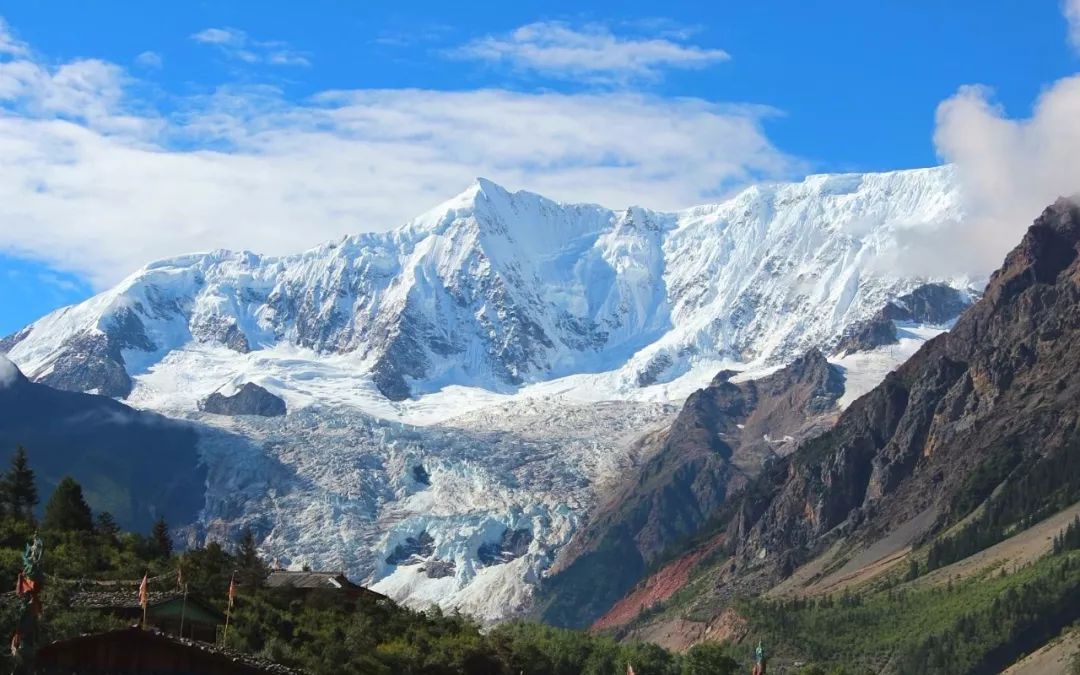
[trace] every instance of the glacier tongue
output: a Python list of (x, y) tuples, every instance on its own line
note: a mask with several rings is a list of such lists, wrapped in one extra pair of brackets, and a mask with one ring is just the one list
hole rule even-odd
[[(638, 463), (634, 438), (669, 421), (678, 402), (725, 367), (763, 374), (816, 346), (828, 351), (848, 329), (926, 281), (894, 268), (898, 237), (962, 218), (957, 181), (951, 167), (884, 173), (812, 176), (799, 183), (754, 186), (725, 201), (673, 213), (562, 204), (525, 192), (510, 193), (486, 179), (395, 231), (350, 237), (284, 258), (223, 250), (150, 263), (115, 287), (81, 304), (54, 312), (0, 342), (0, 350), (30, 378), (58, 387), (125, 397), (133, 405), (207, 423), (202, 449), (210, 473), (203, 517), (189, 528), (192, 539), (232, 536), (242, 524), (254, 525), (268, 554), (290, 564), (341, 568), (397, 599), (421, 606), (433, 602), (493, 621), (526, 608), (534, 585), (610, 484)], [(198, 402), (215, 392), (230, 395), (250, 382), (286, 401), (289, 414), (279, 418), (222, 417), (198, 412)], [(907, 331), (896, 347), (833, 359), (849, 376), (847, 403), (937, 328)], [(969, 279), (932, 279), (963, 287)]]
[[(207, 503), (203, 521), (190, 528), (192, 539), (225, 538), (247, 524), (262, 538), (262, 551), (284, 565), (341, 568), (397, 599), (421, 607), (431, 604), (466, 611), (485, 621), (503, 619), (527, 608), (534, 585), (604, 489), (638, 461), (627, 444), (637, 433), (669, 423), (677, 408), (671, 405), (622, 402), (554, 408), (549, 403), (525, 400), (439, 426), (417, 427), (375, 418), (349, 409), (306, 410), (283, 418), (231, 418), (228, 435), (209, 432), (201, 444), (209, 472)], [(499, 550), (500, 542), (517, 531), (517, 550)], [(500, 420), (482, 431), (475, 428), (487, 422), (490, 414)], [(236, 433), (248, 441), (237, 448)], [(484, 560), (483, 548), (496, 553)], [(213, 416), (193, 414), (205, 421)]]

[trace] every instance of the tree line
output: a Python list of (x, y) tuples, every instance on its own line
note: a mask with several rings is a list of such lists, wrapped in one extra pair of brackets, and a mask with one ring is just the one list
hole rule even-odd
[[(98, 612), (71, 607), (81, 579), (139, 580), (146, 573), (161, 590), (176, 590), (178, 569), (190, 595), (224, 611), (232, 578), (240, 588), (232, 611), (227, 647), (313, 673), (361, 673), (367, 675), (602, 675), (625, 672), (629, 664), (637, 675), (728, 675), (750, 669), (725, 645), (705, 644), (681, 655), (647, 643), (621, 643), (612, 638), (521, 621), (486, 630), (467, 616), (432, 608), (420, 612), (374, 596), (351, 598), (330, 589), (311, 592), (266, 587), (269, 567), (259, 554), (256, 537), (249, 528), (238, 531), (234, 541), (210, 543), (178, 552), (164, 518), (158, 518), (149, 534), (124, 532), (109, 512), (93, 513), (78, 482), (69, 476), (58, 483), (37, 518), (38, 492), (26, 450), (19, 448), (0, 480), (0, 572), (13, 581), (21, 565), (22, 546), (38, 531), (46, 546), (42, 564), (47, 577), (44, 593), (43, 642), (123, 626), (123, 621)], [(14, 632), (16, 608), (0, 603), (0, 638)], [(7, 665), (8, 656), (0, 652), (0, 667)]]

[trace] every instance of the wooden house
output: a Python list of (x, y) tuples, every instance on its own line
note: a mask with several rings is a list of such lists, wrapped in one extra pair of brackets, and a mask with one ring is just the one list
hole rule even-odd
[[(149, 592), (146, 616), (147, 625), (158, 628), (173, 635), (208, 642), (216, 642), (218, 634), (218, 628), (224, 624), (225, 618), (221, 612), (204, 601), (190, 595), (186, 597), (180, 592)], [(137, 593), (127, 589), (115, 590), (103, 590), (100, 586), (90, 590), (78, 590), (71, 596), (70, 607), (98, 611), (110, 614), (134, 624), (139, 624), (144, 616)]]

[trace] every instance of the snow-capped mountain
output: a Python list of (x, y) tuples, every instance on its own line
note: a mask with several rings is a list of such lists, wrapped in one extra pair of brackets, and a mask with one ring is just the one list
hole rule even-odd
[(783, 363), (810, 347), (832, 345), (850, 323), (867, 319), (887, 301), (921, 282), (888, 267), (898, 230), (937, 225), (961, 216), (953, 173), (948, 167), (870, 175), (811, 176), (801, 183), (753, 187), (722, 203), (667, 214), (635, 207), (619, 212), (591, 205), (564, 205), (527, 192), (510, 193), (486, 180), (403, 227), (388, 233), (358, 235), (293, 256), (277, 258), (221, 251), (154, 262), (92, 300), (50, 314), (0, 344), (29, 377), (60, 387), (123, 397), (164, 358), (176, 351), (217, 347), (240, 355), (287, 347), (323, 356), (348, 355), (350, 371), (365, 373), (385, 398), (399, 400), (457, 384), (499, 391), (572, 374), (619, 370), (625, 383), (648, 385), (674, 380), (702, 361)]
[(904, 311), (882, 312), (931, 280), (967, 288), (967, 279), (921, 279), (894, 268), (899, 238), (962, 218), (958, 183), (949, 167), (876, 174), (812, 176), (799, 183), (754, 186), (725, 201), (673, 213), (564, 204), (479, 179), (467, 191), (395, 231), (349, 237), (293, 256), (273, 257), (221, 251), (154, 262), (97, 297), (53, 313), (0, 342), (0, 348), (30, 379), (59, 388), (99, 393), (204, 425), (201, 449), (207, 472), (206, 506), (189, 535), (219, 537), (252, 523), (267, 553), (289, 563), (339, 567), (401, 601), (462, 608), (491, 621), (523, 610), (539, 578), (616, 479), (640, 462), (636, 436), (669, 423), (685, 395), (709, 382), (721, 367), (764, 373), (817, 346), (828, 353), (839, 344), (874, 344), (882, 326), (896, 334), (893, 346), (833, 357), (848, 379), (842, 405), (868, 389), (941, 326), (894, 325)]

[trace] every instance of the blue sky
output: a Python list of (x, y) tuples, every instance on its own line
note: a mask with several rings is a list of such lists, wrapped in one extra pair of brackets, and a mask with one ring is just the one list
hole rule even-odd
[[(942, 140), (938, 106), (959, 96), (969, 111), (1031, 128), (1040, 96), (1077, 71), (1078, 61), (1059, 2), (897, 0), (878, 2), (634, 2), (587, 5), (580, 2), (456, 3), (237, 2), (141, 3), (110, 0), (28, 0), (0, 6), (0, 289), (0, 335), (11, 332), (43, 313), (114, 283), (149, 259), (224, 246), (282, 255), (344, 234), (393, 226), (465, 188), (474, 175), (563, 199), (676, 208), (714, 199), (757, 179), (797, 179), (808, 172), (886, 170), (961, 160), (970, 143), (954, 134)], [(993, 89), (968, 96), (961, 87), (978, 83)]]

